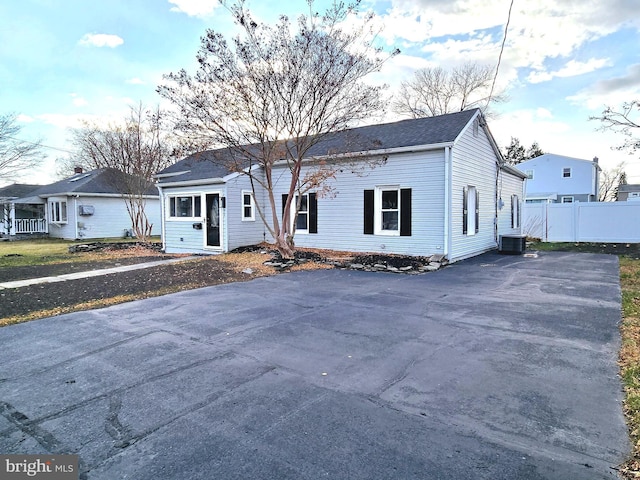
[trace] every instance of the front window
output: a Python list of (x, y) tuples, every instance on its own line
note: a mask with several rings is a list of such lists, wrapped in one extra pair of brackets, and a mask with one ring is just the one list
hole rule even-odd
[(187, 195), (185, 196), (175, 196), (169, 197), (169, 216), (173, 218), (194, 218), (201, 217), (201, 197), (198, 195)]
[(563, 168), (563, 178), (570, 178), (571, 176), (571, 168), (565, 167), (567, 168)]
[(572, 196), (563, 196), (561, 200), (562, 203), (573, 203), (574, 201), (574, 197)]
[(50, 223), (67, 223), (67, 201), (50, 201)]
[(309, 195), (305, 194), (301, 197), (296, 195), (296, 206), (299, 201), (300, 205), (298, 212), (296, 220), (296, 232), (308, 232), (309, 219), (308, 196)]
[(400, 188), (395, 187), (377, 187), (377, 193), (376, 210), (375, 214), (376, 222), (376, 234), (399, 235), (400, 227)]
[(253, 193), (249, 191), (242, 191), (242, 221), (255, 221), (255, 210), (253, 198)]
[(534, 170), (526, 170), (525, 174), (526, 172), (527, 179), (532, 180), (534, 179)]

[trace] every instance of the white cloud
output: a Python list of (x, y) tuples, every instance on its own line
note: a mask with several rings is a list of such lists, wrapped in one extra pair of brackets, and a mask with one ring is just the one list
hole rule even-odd
[(16, 119), (18, 122), (27, 123), (32, 123), (35, 119), (32, 117), (28, 115), (24, 114), (19, 114), (16, 118)]
[(120, 37), (116, 35), (106, 34), (95, 34), (89, 33), (84, 35), (78, 43), (83, 46), (92, 47), (107, 47), (114, 48), (124, 43), (124, 40)]
[(591, 110), (601, 110), (606, 106), (618, 106), (624, 102), (638, 98), (640, 95), (640, 64), (636, 64), (628, 67), (626, 74), (616, 77), (600, 80), (590, 86), (567, 98), (571, 103), (584, 106)]
[[(512, 79), (516, 77), (516, 68), (529, 68), (539, 71), (531, 77), (539, 81), (547, 80), (549, 74), (545, 72), (545, 61), (554, 58), (569, 58), (581, 46), (629, 26), (640, 28), (640, 2), (625, 0), (588, 0), (559, 2), (555, 0), (538, 0), (534, 2), (515, 2), (512, 10), (500, 74)], [(432, 55), (433, 60), (445, 67), (461, 61), (496, 62), (507, 18), (509, 2), (502, 0), (392, 0), (392, 7), (380, 17), (380, 23), (385, 27), (382, 34), (388, 44), (399, 45), (408, 42)], [(554, 73), (565, 75), (578, 75), (581, 69), (595, 68), (601, 59), (592, 59), (584, 63), (567, 64), (566, 70)]]
[(81, 97), (76, 93), (72, 93), (68, 95), (73, 98), (72, 103), (76, 106), (80, 107), (88, 105), (88, 101), (85, 99)]
[(184, 13), (189, 16), (205, 18), (211, 17), (213, 15), (214, 11), (220, 4), (219, 0), (169, 0), (169, 3), (176, 6), (171, 7), (170, 11)]
[(567, 62), (563, 68), (554, 72), (540, 71), (535, 71), (530, 74), (527, 79), (531, 83), (537, 83), (549, 81), (556, 77), (572, 77), (592, 72), (605, 66), (611, 65), (611, 61), (605, 58), (601, 59), (592, 58), (585, 62), (581, 62), (574, 60)]
[(133, 78), (129, 79), (125, 82), (128, 84), (137, 85), (144, 85), (145, 83), (144, 81), (139, 78), (135, 77)]

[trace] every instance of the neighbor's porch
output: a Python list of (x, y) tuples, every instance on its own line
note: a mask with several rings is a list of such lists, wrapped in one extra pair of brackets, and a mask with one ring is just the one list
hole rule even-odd
[(39, 234), (48, 233), (48, 224), (45, 205), (42, 199), (33, 199), (30, 201), (21, 200), (20, 203), (14, 201), (6, 204), (0, 205), (0, 212), (2, 216), (0, 224), (0, 233), (7, 236), (27, 234)]

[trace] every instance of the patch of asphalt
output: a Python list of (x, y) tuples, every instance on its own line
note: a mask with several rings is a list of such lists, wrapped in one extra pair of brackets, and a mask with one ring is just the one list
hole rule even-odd
[(172, 294), (92, 311), (75, 313), (1, 328), (0, 338), (0, 453), (78, 453), (84, 479), (123, 479), (373, 479), (612, 479), (630, 447), (621, 409), (622, 394), (616, 361), (619, 346), (620, 296), (617, 258), (605, 255), (542, 253), (535, 258), (503, 256), (489, 253), (430, 274), (413, 276), (336, 270), (298, 272)]

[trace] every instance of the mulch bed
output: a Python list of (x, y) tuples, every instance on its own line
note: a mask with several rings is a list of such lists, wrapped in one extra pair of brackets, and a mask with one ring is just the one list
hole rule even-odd
[[(144, 269), (60, 282), (33, 285), (19, 288), (0, 290), (0, 319), (43, 310), (49, 310), (73, 306), (81, 303), (127, 295), (142, 295), (147, 292), (155, 292), (163, 289), (176, 291), (188, 288), (195, 288), (251, 279), (254, 275), (238, 272), (224, 262), (214, 259), (200, 259), (202, 260), (175, 263)], [(39, 267), (42, 277), (45, 271), (50, 275), (54, 270), (54, 265)], [(68, 268), (71, 264), (66, 264), (63, 268)], [(67, 269), (63, 273), (70, 273)], [(158, 260), (155, 256), (152, 260)]]

